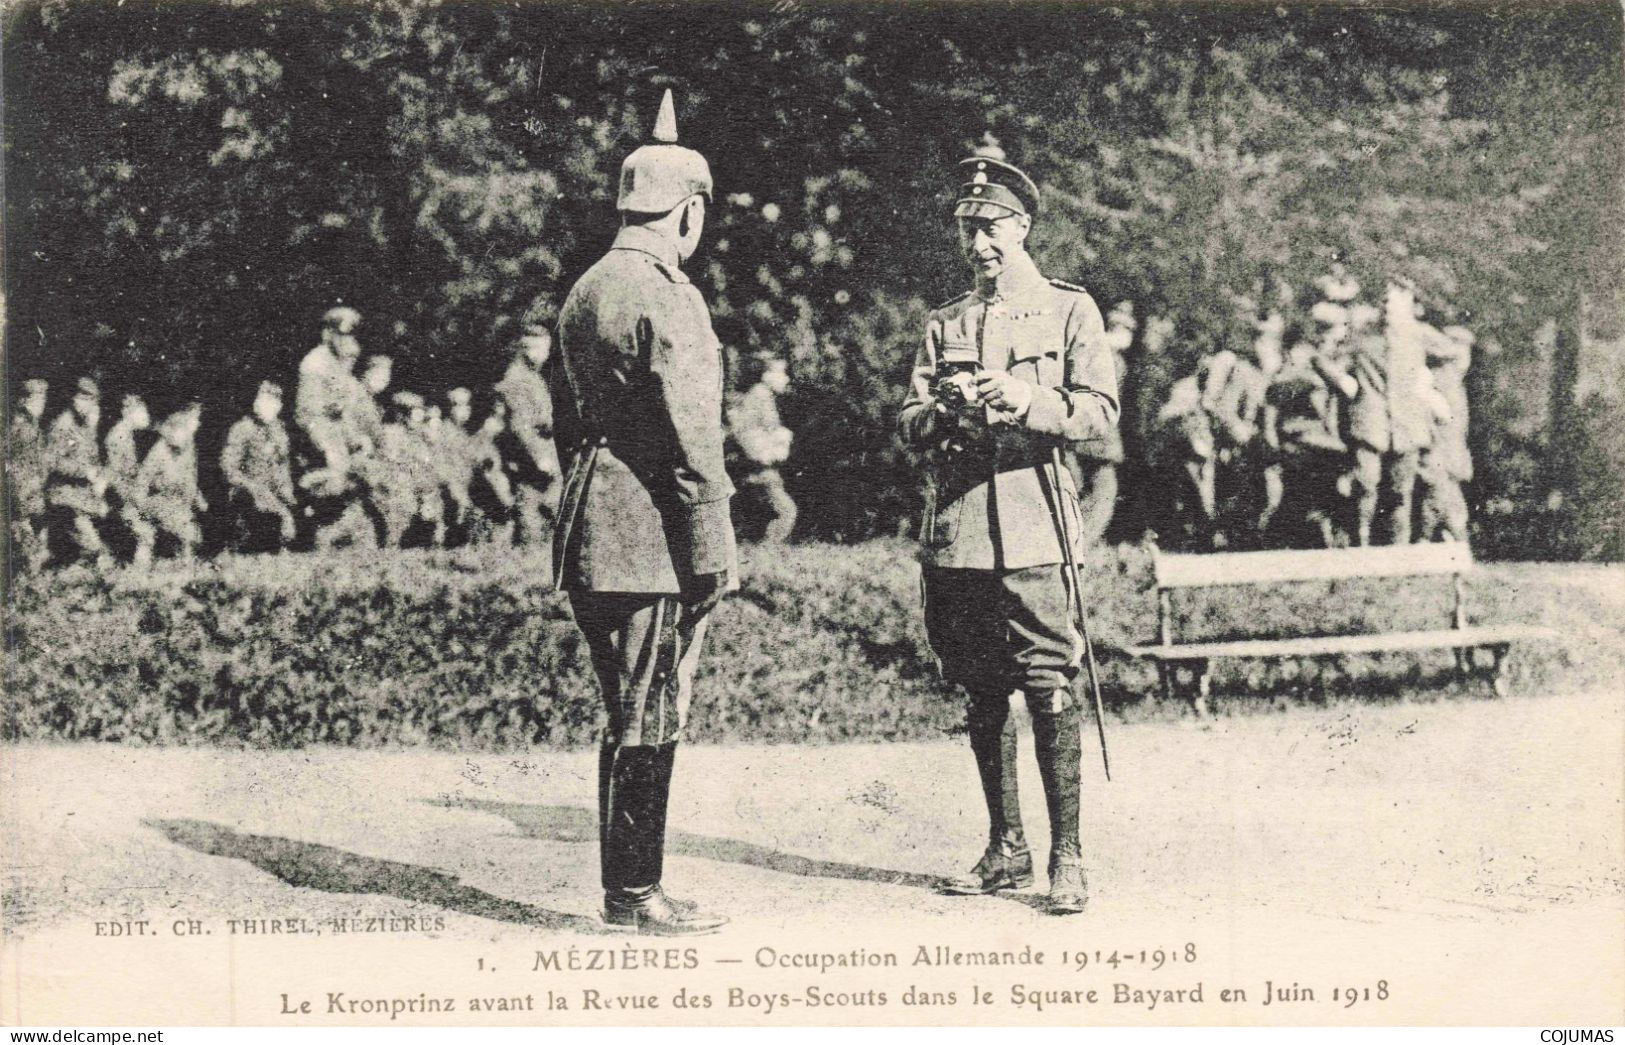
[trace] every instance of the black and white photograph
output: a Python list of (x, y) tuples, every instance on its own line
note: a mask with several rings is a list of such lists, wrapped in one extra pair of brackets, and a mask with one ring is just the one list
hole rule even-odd
[(1625, 1020), (1625, 11), (1616, 0), (1159, 0), (5, 0), (0, 6), (4, 270), (4, 694), (0, 714), (0, 1023), (8, 1027), (1614, 1027)]

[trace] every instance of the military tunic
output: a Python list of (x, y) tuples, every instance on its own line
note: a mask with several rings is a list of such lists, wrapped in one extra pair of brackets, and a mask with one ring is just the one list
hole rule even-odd
[[(703, 298), (678, 267), (676, 251), (655, 232), (634, 225), (621, 230), (608, 254), (589, 270), (570, 292), (559, 325), (560, 354), (581, 411), (582, 434), (602, 443), (569, 540), (558, 550), (562, 560), (561, 585), (568, 591), (678, 593), (689, 577), (736, 569), (736, 553), (729, 511), (733, 487), (724, 468), (721, 353)], [(581, 446), (570, 447), (572, 469), (581, 458)]]
[[(1104, 343), (1104, 323), (1094, 300), (1083, 289), (1046, 280), (1027, 258), (1005, 292), (993, 297), (969, 293), (931, 312), (898, 424), (905, 440), (916, 446), (929, 446), (937, 422), (931, 394), (938, 363), (945, 353), (968, 354), (988, 370), (1004, 370), (1036, 386), (1028, 414), (1020, 425), (991, 427), (984, 439), (936, 462), (922, 531), (923, 561), (938, 568), (1008, 570), (1063, 561), (1051, 507), (1051, 448), (1063, 443), (1103, 438), (1118, 419), (1116, 368), (1112, 352)], [(1074, 512), (1076, 495), (1070, 476), (1063, 471), (1064, 503)]]
[(733, 489), (724, 464), (722, 359), (703, 298), (680, 270), (675, 245), (651, 228), (622, 227), (609, 252), (585, 273), (566, 299), (559, 323), (559, 351), (573, 401), (568, 412), (559, 403), (560, 433), (576, 436), (567, 446), (570, 470), (554, 549), (557, 581), (570, 594), (572, 609), (589, 645), (609, 711), (611, 739), (623, 747), (660, 746), (681, 736), (707, 621), (693, 616), (678, 595), (697, 577), (725, 572), (737, 579), (736, 550), (729, 509)]
[(1004, 370), (1034, 386), (1027, 415), (1015, 424), (991, 425), (961, 450), (934, 454), (921, 533), (927, 636), (948, 681), (964, 684), (974, 697), (1020, 689), (1065, 700), (1082, 655), (1081, 640), (1071, 618), (1054, 509), (1058, 503), (1075, 538), (1082, 530), (1071, 472), (1053, 467), (1053, 448), (1106, 435), (1118, 418), (1116, 368), (1098, 308), (1083, 289), (1045, 279), (1030, 259), (1022, 257), (998, 289), (968, 294), (931, 312), (898, 423), (904, 439), (917, 447), (933, 447), (941, 433), (931, 389), (942, 356), (977, 359), (987, 370)]

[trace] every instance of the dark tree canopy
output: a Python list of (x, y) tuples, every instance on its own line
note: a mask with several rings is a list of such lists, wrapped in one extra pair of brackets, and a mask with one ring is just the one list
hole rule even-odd
[(1237, 299), (1276, 295), (1289, 311), (1305, 309), (1312, 280), (1337, 258), (1370, 286), (1401, 272), (1415, 279), (1434, 313), (1473, 327), (1486, 347), (1474, 377), (1480, 509), (1501, 515), (1502, 546), (1559, 555), (1620, 556), (1623, 405), (1617, 353), (1621, 299), (1621, 20), (1617, 4), (1296, 6), (657, 4), (35, 0), (10, 7), (4, 24), (7, 347), (10, 380), (44, 375), (60, 389), (84, 371), (164, 405), (207, 389), (211, 430), (224, 430), (264, 376), (290, 378), (324, 308), (341, 300), (363, 310), (366, 348), (396, 355), (403, 383), (429, 391), (496, 378), (520, 323), (553, 318), (571, 282), (613, 235), (615, 170), (646, 131), (663, 87), (677, 92), (682, 140), (711, 156), (718, 194), (697, 272), (730, 353), (772, 348), (791, 357), (798, 387), (786, 411), (799, 436), (790, 476), (814, 533), (851, 538), (895, 528), (916, 495), (890, 422), (926, 306), (961, 292), (967, 280), (947, 217), (955, 160), (988, 132), (1041, 182), (1047, 201), (1033, 244), (1046, 271), (1177, 323), (1163, 358), (1138, 358), (1131, 382), (1151, 397), (1227, 334)]

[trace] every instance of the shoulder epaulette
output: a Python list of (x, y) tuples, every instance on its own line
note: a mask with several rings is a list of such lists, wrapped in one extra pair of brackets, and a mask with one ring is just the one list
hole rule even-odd
[(1050, 278), (1049, 282), (1053, 287), (1078, 293), (1089, 294), (1089, 291), (1085, 287), (1058, 279)]
[(967, 290), (961, 294), (932, 307), (930, 311), (939, 311), (947, 308), (971, 296), (971, 291)]
[(669, 281), (675, 284), (686, 284), (690, 282), (689, 278), (678, 267), (669, 265), (662, 261), (655, 260), (654, 265)]

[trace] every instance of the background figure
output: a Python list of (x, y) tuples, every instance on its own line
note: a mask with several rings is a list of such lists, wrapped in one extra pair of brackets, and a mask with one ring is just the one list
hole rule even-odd
[(226, 484), (231, 546), (242, 552), (276, 551), (286, 547), (295, 539), (295, 503), (288, 434), (279, 416), (284, 403), (281, 387), (271, 382), (261, 383), (249, 415), (239, 419), (230, 427), (220, 458), (220, 468)]
[(499, 399), (478, 427), (469, 433), (469, 450), (475, 481), (471, 490), (477, 522), (474, 540), (509, 545), (514, 543), (516, 500), (504, 466), (498, 443), (506, 430), (505, 407)]
[(136, 539), (135, 562), (141, 566), (151, 561), (160, 541), (174, 542), (179, 559), (189, 562), (194, 556), (202, 534), (195, 513), (208, 510), (198, 485), (195, 437), (201, 420), (201, 404), (193, 403), (166, 418), (159, 426), (159, 439), (149, 451), (137, 476), (134, 488), (137, 510), (134, 526)]
[(790, 456), (793, 433), (782, 424), (777, 406), (778, 398), (788, 389), (790, 381), (786, 360), (763, 353), (753, 357), (755, 379), (745, 393), (737, 398), (729, 411), (729, 435), (736, 450), (735, 459), (740, 487), (752, 509), (766, 515), (761, 539), (767, 543), (784, 543), (793, 533), (798, 511), (783, 482), (780, 467)]
[(1198, 371), (1174, 381), (1169, 387), (1166, 399), (1153, 420), (1153, 442), (1158, 471), (1166, 474), (1171, 497), (1170, 513), (1189, 537), (1211, 537), (1216, 516), (1216, 449), (1212, 420), (1202, 401), (1206, 363), (1205, 358)]
[[(1080, 521), (1080, 539), (1086, 547), (1101, 543), (1114, 514), (1118, 493), (1118, 469), (1126, 457), (1120, 430), (1114, 426), (1103, 436), (1069, 445), (1063, 452), (1063, 457), (1079, 492)], [(1127, 372), (1127, 351), (1131, 347), (1137, 325), (1131, 301), (1123, 301), (1116, 304), (1106, 318), (1105, 341), (1113, 356), (1119, 390), (1123, 388)]]
[(406, 542), (408, 530), (419, 516), (425, 477), (431, 483), (435, 506), (439, 507), (438, 483), (429, 474), (427, 451), (418, 435), (423, 411), (423, 399), (415, 393), (403, 391), (394, 394), (388, 416), (382, 430), (379, 450), (375, 459), (379, 473), (374, 493), (381, 520), (382, 542), (385, 547), (401, 547)]
[[(1214, 529), (1212, 543), (1217, 548), (1229, 546), (1228, 522), (1238, 514), (1254, 516), (1248, 502), (1251, 491), (1247, 478), (1257, 455), (1254, 445), (1268, 382), (1255, 348), (1256, 327), (1249, 316), (1239, 314), (1231, 318), (1232, 329), (1227, 344), (1208, 359), (1208, 373), (1202, 389), (1202, 405), (1210, 419), (1215, 441), (1214, 468)], [(1239, 500), (1244, 504), (1243, 512), (1237, 513), (1226, 507)]]
[[(1339, 492), (1339, 482), (1347, 470), (1347, 448), (1338, 434), (1336, 399), (1326, 380), (1315, 366), (1316, 346), (1307, 340), (1296, 340), (1267, 388), (1261, 421), (1261, 457), (1264, 504), (1257, 520), (1257, 531), (1267, 538), (1278, 529), (1284, 530), (1278, 543), (1291, 548), (1313, 544), (1331, 548), (1336, 542), (1334, 524), (1346, 496)], [(1285, 526), (1278, 516), (1286, 510)]]
[(544, 325), (526, 326), (513, 358), (495, 390), (505, 410), (505, 432), (499, 436), (498, 445), (515, 502), (518, 544), (540, 545), (556, 519), (562, 471), (555, 441), (553, 398), (547, 375), (552, 353), (552, 335)]
[(136, 483), (142, 460), (141, 448), (137, 445), (137, 436), (151, 427), (150, 412), (142, 397), (133, 394), (122, 397), (120, 417), (104, 438), (104, 468), (110, 496), (108, 524), (117, 520), (118, 525), (105, 527), (115, 532), (104, 535), (104, 539), (111, 538), (110, 546), (120, 554), (133, 554), (135, 547), (135, 534), (139, 526), (140, 512)]
[(41, 379), (30, 379), (23, 384), (24, 391), (11, 418), (6, 466), (12, 543), (7, 565), (12, 569), (38, 570), (44, 564), (47, 552), (45, 539), (47, 466), (46, 443), (43, 423), (49, 384)]
[[(1391, 544), (1409, 543), (1414, 490), (1420, 450), (1431, 441), (1432, 413), (1425, 399), (1426, 374), (1423, 338), (1417, 319), (1414, 293), (1407, 287), (1390, 282), (1384, 313), (1358, 301), (1349, 307), (1349, 372), (1358, 386), (1347, 406), (1346, 438), (1354, 451), (1354, 481), (1356, 502), (1355, 543), (1361, 546), (1372, 544), (1379, 508), (1384, 514), (1383, 532)], [(1379, 317), (1385, 318), (1381, 329), (1376, 325)]]
[(107, 513), (105, 494), (107, 486), (98, 439), (100, 415), (100, 389), (93, 378), (81, 377), (71, 407), (53, 420), (46, 442), (47, 476), (47, 531), (51, 557), (61, 562), (72, 562), (83, 556), (94, 557), (102, 568), (112, 564), (97, 527)]
[(1473, 478), (1473, 463), (1468, 443), (1469, 405), (1465, 381), (1471, 362), (1474, 335), (1462, 326), (1450, 326), (1429, 343), (1428, 362), (1432, 383), (1442, 401), (1443, 409), (1436, 413), (1431, 445), (1422, 452), (1418, 474), (1422, 486), (1419, 539), (1430, 542), (1441, 529), (1448, 539), (1468, 542), (1469, 510), (1462, 486)]
[(361, 347), (353, 332), (362, 319), (355, 309), (340, 306), (329, 310), (323, 316), (320, 342), (301, 360), (295, 401), (294, 420), (308, 439), (316, 454), (312, 470), (300, 478), (301, 485), (315, 492), (336, 493), (349, 474), (349, 442), (344, 423), (346, 406), (355, 404), (357, 380), (353, 372)]
[(379, 399), (387, 390), (392, 379), (392, 361), (389, 356), (372, 355), (359, 378), (352, 373), (360, 345), (352, 338), (341, 335), (337, 343), (344, 369), (325, 385), (330, 421), (321, 426), (342, 450), (340, 457), (330, 457), (328, 467), (314, 470), (301, 477), (300, 485), (313, 495), (314, 544), (322, 549), (346, 546), (373, 547), (380, 538), (375, 488), (383, 479), (377, 461), (377, 448), (382, 438), (382, 412)]
[(474, 470), (467, 432), (458, 420), (471, 418), (471, 390), (459, 387), (447, 392), (447, 410), (444, 414), (438, 405), (429, 404), (424, 434), (431, 451), (430, 464), (438, 485), (443, 504), (444, 525), (438, 532), (437, 546), (455, 547), (466, 543), (472, 525), (474, 509), (471, 490)]

